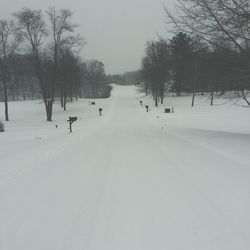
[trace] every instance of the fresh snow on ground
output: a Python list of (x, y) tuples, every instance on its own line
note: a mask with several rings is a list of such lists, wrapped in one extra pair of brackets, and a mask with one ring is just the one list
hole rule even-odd
[[(88, 106), (88, 100), (80, 100), (68, 105), (68, 112), (62, 112), (59, 105), (55, 105), (54, 120), (51, 124), (44, 121), (45, 116), (43, 105), (37, 101), (17, 102), (10, 103), (10, 114), (11, 122), (5, 124), (6, 132), (0, 134), (0, 249), (7, 250), (125, 250), (187, 250), (250, 250), (250, 109), (228, 103), (209, 107), (209, 100), (199, 97), (194, 108), (190, 107), (191, 97), (168, 97), (160, 108), (154, 108), (152, 100), (137, 93), (136, 87), (131, 86), (125, 87), (115, 86), (111, 98), (104, 100), (96, 100), (97, 106)], [(73, 124), (73, 134), (68, 133), (68, 125), (66, 121), (69, 115), (78, 117), (78, 121)], [(175, 114), (163, 114), (164, 107), (174, 107)], [(144, 105), (150, 105), (150, 113), (138, 104), (141, 99)], [(103, 107), (103, 117), (98, 116), (98, 107)], [(0, 103), (1, 113), (4, 105)]]

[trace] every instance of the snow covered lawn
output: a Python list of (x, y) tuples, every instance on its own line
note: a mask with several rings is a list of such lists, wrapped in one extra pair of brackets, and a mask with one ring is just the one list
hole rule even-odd
[[(174, 98), (169, 96), (163, 106), (154, 109), (152, 99), (139, 96), (135, 87), (123, 87), (115, 86), (112, 97), (106, 100), (97, 100), (97, 106), (88, 106), (88, 100), (81, 100), (68, 105), (68, 112), (64, 112), (56, 105), (53, 123), (44, 122), (44, 106), (37, 101), (10, 103), (10, 123), (6, 124), (6, 132), (0, 134), (0, 249), (7, 250), (105, 250), (167, 250), (250, 250), (250, 109), (229, 104), (211, 106), (201, 98), (196, 101), (200, 105), (190, 108), (190, 97)], [(73, 124), (73, 133), (69, 134), (67, 120), (69, 115), (78, 117), (78, 121)], [(144, 108), (139, 105), (139, 99), (150, 106), (151, 111), (147, 114)], [(163, 114), (164, 107), (174, 107), (175, 114)], [(98, 116), (98, 107), (103, 107), (103, 117)], [(0, 111), (4, 110), (0, 102)]]

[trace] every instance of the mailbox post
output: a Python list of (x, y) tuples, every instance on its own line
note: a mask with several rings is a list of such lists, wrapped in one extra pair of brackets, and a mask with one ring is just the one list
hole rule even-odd
[(70, 133), (72, 133), (72, 125), (76, 120), (77, 122), (77, 117), (69, 117), (69, 120), (68, 120), (70, 127)]
[(144, 106), (146, 107), (147, 112), (149, 112), (149, 106), (148, 105)]
[(99, 115), (102, 116), (102, 110), (104, 109), (100, 108), (99, 109)]

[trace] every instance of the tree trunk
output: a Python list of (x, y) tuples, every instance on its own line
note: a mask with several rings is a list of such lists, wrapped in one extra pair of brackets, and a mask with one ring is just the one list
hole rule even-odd
[(25, 102), (26, 98), (25, 89), (25, 84), (23, 79), (21, 79), (23, 82), (22, 86), (23, 94), (23, 99)]
[(8, 97), (7, 84), (5, 80), (3, 81), (4, 85), (4, 96), (5, 110), (5, 121), (9, 121), (8, 105)]
[(249, 107), (250, 105), (250, 101), (248, 101), (247, 96), (246, 98), (245, 91), (243, 90), (241, 90), (242, 96), (245, 101), (248, 105)]
[(66, 111), (67, 97), (64, 97), (63, 107), (64, 111)]
[(145, 91), (147, 97), (148, 95), (148, 83), (146, 83), (145, 86)]
[(66, 111), (67, 97), (67, 82), (65, 82), (64, 85), (64, 94), (63, 103), (63, 107), (64, 111)]
[(214, 96), (214, 90), (212, 88), (211, 93), (211, 101), (210, 105), (213, 106)]
[(70, 101), (73, 102), (73, 88), (71, 83), (70, 88)]
[(195, 91), (193, 91), (192, 100), (192, 108), (194, 106), (195, 96)]
[(164, 97), (165, 96), (161, 95), (161, 104), (165, 103), (164, 102)]
[(61, 108), (65, 107), (64, 106), (64, 100), (62, 87), (61, 85), (60, 90), (60, 96)]
[(155, 107), (158, 107), (158, 94), (156, 90), (155, 93)]
[(160, 96), (161, 104), (163, 104), (164, 100), (164, 86), (165, 85), (161, 84), (160, 91)]
[(53, 104), (53, 103), (50, 99), (49, 101), (45, 100), (45, 107), (46, 111), (47, 121), (50, 122), (52, 121)]
[(197, 86), (197, 63), (195, 59), (194, 64), (194, 80), (193, 87), (192, 102), (192, 108), (194, 105), (195, 97), (195, 93)]

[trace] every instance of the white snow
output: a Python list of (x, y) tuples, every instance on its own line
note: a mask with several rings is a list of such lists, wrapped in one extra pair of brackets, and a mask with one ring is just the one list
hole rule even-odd
[[(106, 250), (167, 250), (250, 250), (250, 109), (230, 104), (211, 106), (200, 97), (197, 101), (200, 105), (190, 108), (191, 97), (168, 97), (165, 104), (155, 109), (151, 99), (139, 96), (135, 87), (115, 86), (111, 98), (104, 100), (96, 100), (97, 106), (88, 106), (88, 100), (81, 100), (68, 105), (68, 112), (64, 112), (56, 105), (53, 123), (44, 122), (44, 106), (37, 101), (19, 102), (10, 103), (10, 122), (6, 124), (6, 132), (0, 134), (0, 249), (7, 250)], [(68, 125), (66, 121), (69, 115), (78, 116), (78, 121), (73, 124), (73, 134), (68, 133)], [(164, 107), (174, 107), (175, 114), (163, 114)], [(140, 107), (139, 102), (150, 105), (151, 112), (147, 113), (144, 107)], [(103, 117), (98, 116), (98, 107), (103, 107)], [(1, 113), (4, 105), (0, 103)]]

